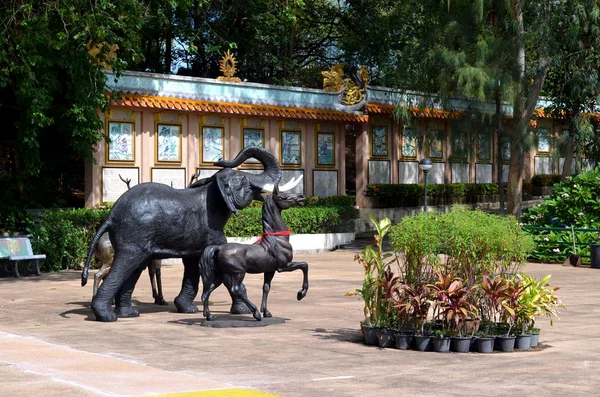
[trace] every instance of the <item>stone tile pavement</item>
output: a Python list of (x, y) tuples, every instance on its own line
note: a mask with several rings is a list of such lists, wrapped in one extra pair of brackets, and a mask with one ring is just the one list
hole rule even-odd
[[(359, 329), (362, 313), (361, 299), (344, 294), (361, 286), (362, 268), (352, 260), (360, 245), (361, 241), (334, 252), (295, 256), (310, 263), (310, 288), (306, 298), (298, 303), (295, 293), (301, 288), (302, 272), (276, 274), (268, 306), (274, 316), (286, 319), (284, 324), (247, 328), (214, 328), (201, 326), (202, 314), (178, 314), (171, 303), (179, 290), (184, 267), (177, 265), (163, 266), (163, 284), (168, 306), (154, 306), (146, 271), (141, 277), (134, 294), (134, 301), (141, 314), (140, 318), (120, 320), (114, 323), (95, 322), (90, 308), (92, 285), (81, 288), (79, 271), (68, 271), (18, 279), (0, 278), (0, 396), (139, 396), (175, 394), (181, 396), (246, 396), (275, 395), (288, 397), (419, 396), (600, 396), (600, 270), (530, 263), (525, 270), (538, 277), (551, 273), (553, 284), (561, 286), (559, 294), (567, 308), (551, 328), (547, 320), (541, 320), (541, 342), (549, 347), (540, 351), (484, 355), (427, 353), (370, 347), (362, 344)], [(230, 305), (228, 295), (222, 286), (212, 294), (213, 313), (224, 317)], [(260, 303), (262, 280), (261, 275), (248, 275), (245, 280), (252, 302)]]

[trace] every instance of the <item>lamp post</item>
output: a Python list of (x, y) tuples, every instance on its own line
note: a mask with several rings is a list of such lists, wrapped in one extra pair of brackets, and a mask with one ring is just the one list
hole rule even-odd
[(428, 212), (427, 205), (427, 176), (429, 171), (432, 167), (432, 163), (431, 159), (427, 158), (423, 158), (419, 163), (419, 169), (423, 170), (424, 174), (424, 212)]

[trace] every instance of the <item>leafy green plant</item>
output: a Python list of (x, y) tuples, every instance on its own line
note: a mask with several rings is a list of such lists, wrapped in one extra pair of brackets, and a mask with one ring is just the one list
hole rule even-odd
[(521, 315), (522, 320), (521, 327), (522, 332), (531, 332), (536, 329), (535, 324), (536, 317), (548, 317), (550, 320), (550, 325), (553, 326), (553, 318), (558, 318), (558, 308), (564, 308), (563, 304), (556, 295), (556, 291), (558, 291), (560, 287), (552, 287), (549, 282), (551, 278), (551, 274), (539, 280), (537, 280), (530, 275), (523, 273), (518, 275), (522, 282), (527, 287), (519, 297), (519, 301), (522, 312)]
[(386, 293), (386, 275), (390, 276), (389, 266), (392, 261), (387, 261), (392, 254), (383, 252), (382, 244), (385, 237), (392, 225), (388, 218), (378, 221), (371, 216), (370, 218), (376, 229), (376, 233), (374, 236), (374, 243), (365, 247), (354, 259), (363, 266), (364, 272), (362, 287), (345, 295), (358, 295), (362, 297), (364, 304), (364, 311), (365, 319), (363, 323), (370, 326), (388, 326), (387, 321), (389, 317), (389, 312), (387, 308)]
[(519, 327), (526, 316), (525, 311), (519, 300), (527, 287), (520, 278), (516, 277), (509, 281), (506, 291), (506, 298), (502, 301), (501, 308), (501, 317), (502, 321), (509, 325), (506, 334), (508, 337), (514, 328), (523, 328)]
[[(565, 252), (572, 252), (572, 237), (570, 233), (570, 228), (587, 229), (600, 229), (600, 197), (597, 193), (600, 189), (600, 167), (594, 170), (586, 171), (579, 174), (555, 185), (551, 196), (545, 199), (542, 204), (531, 208), (524, 214), (522, 221), (525, 226), (532, 226), (561, 228), (565, 231), (555, 230), (551, 231), (537, 230), (526, 230), (535, 240), (535, 248), (531, 254), (531, 259), (547, 262), (562, 262), (566, 257)], [(589, 244), (600, 242), (600, 234), (595, 232), (577, 231), (576, 236), (577, 241), (576, 254), (588, 258), (590, 253)]]
[(89, 245), (98, 227), (106, 218), (109, 211), (105, 209), (70, 209), (72, 210), (47, 211), (42, 214), (39, 222), (31, 226), (28, 231), (32, 236), (31, 241), (34, 252), (46, 253), (47, 259), (41, 264), (41, 271), (54, 271), (72, 268), (80, 268), (87, 255)]
[(396, 225), (394, 225), (390, 233), (390, 239), (392, 247), (398, 256), (400, 264), (400, 271), (402, 283), (411, 285), (413, 287), (423, 283), (427, 284), (434, 280), (434, 268), (439, 262), (438, 254), (442, 248), (441, 231), (438, 220), (438, 215), (431, 213), (422, 213), (415, 216), (405, 217)]

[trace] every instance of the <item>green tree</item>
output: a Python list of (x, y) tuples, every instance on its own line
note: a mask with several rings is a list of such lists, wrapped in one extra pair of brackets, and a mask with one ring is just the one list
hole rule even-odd
[(584, 154), (591, 159), (600, 160), (600, 134), (598, 134), (598, 122), (592, 115), (596, 109), (598, 93), (600, 92), (600, 55), (596, 49), (600, 47), (600, 6), (598, 1), (592, 0), (571, 1), (567, 5), (567, 14), (572, 16), (562, 28), (561, 32), (563, 39), (560, 44), (561, 48), (560, 55), (553, 60), (544, 89), (544, 94), (551, 98), (551, 105), (547, 110), (556, 118), (561, 120), (568, 128), (568, 134), (559, 136), (556, 147), (565, 158), (562, 179), (564, 180), (569, 173), (575, 153)]
[(1, 3), (0, 10), (1, 33), (0, 40), (0, 116), (4, 123), (0, 146), (4, 160), (0, 169), (0, 182), (5, 193), (4, 202), (28, 199), (32, 205), (55, 205), (56, 189), (68, 189), (69, 177), (83, 177), (83, 172), (73, 175), (74, 164), (81, 164), (81, 159), (92, 157), (95, 144), (102, 139), (102, 124), (98, 115), (98, 109), (105, 109), (109, 102), (105, 94), (106, 78), (102, 70), (109, 68), (119, 73), (137, 54), (137, 46), (142, 10), (137, 0), (122, 0), (118, 1), (100, 0), (89, 1), (79, 0), (14, 0)]

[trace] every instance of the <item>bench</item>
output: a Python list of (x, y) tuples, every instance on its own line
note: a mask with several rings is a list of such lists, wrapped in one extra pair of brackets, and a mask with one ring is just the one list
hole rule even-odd
[(20, 261), (26, 263), (25, 273), (29, 275), (29, 265), (35, 265), (34, 274), (40, 276), (41, 274), (39, 267), (39, 259), (46, 259), (46, 255), (34, 255), (32, 251), (30, 239), (26, 237), (15, 237), (13, 238), (0, 238), (0, 261), (4, 274), (9, 274), (8, 267), (9, 263), (14, 263), (13, 273), (14, 277), (20, 277), (19, 266)]

